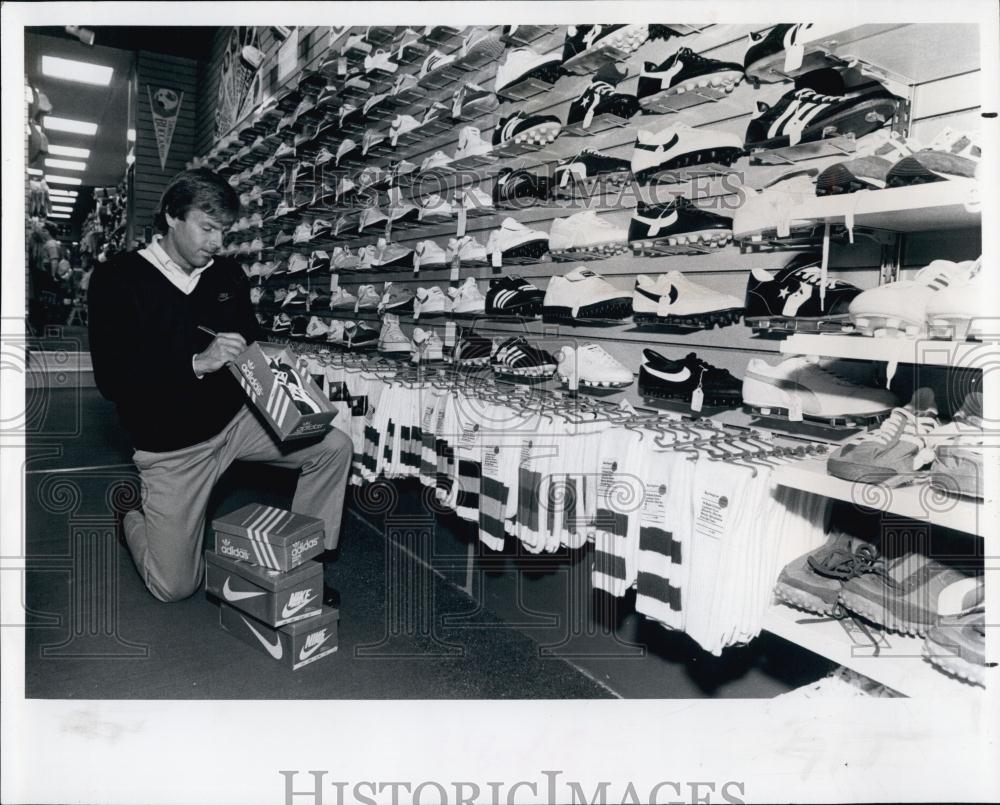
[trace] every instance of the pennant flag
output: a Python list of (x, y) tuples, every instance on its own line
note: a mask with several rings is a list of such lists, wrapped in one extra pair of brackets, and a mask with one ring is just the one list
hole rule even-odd
[(149, 95), (158, 150), (161, 166), (161, 170), (165, 170), (172, 139), (181, 107), (184, 93), (165, 87), (154, 87), (148, 84), (147, 89)]

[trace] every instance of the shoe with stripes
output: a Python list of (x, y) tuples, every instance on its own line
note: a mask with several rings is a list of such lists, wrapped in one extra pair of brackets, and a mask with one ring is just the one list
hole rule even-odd
[(644, 108), (654, 106), (665, 97), (699, 89), (716, 88), (729, 92), (744, 79), (744, 71), (742, 65), (701, 56), (688, 48), (682, 48), (659, 65), (646, 61), (640, 75), (637, 90), (638, 104)]
[(507, 97), (507, 93), (528, 79), (534, 79), (546, 84), (553, 84), (559, 78), (561, 58), (558, 53), (540, 54), (527, 47), (509, 49), (506, 58), (497, 71), (495, 83), (495, 91), (498, 96)]
[[(800, 86), (789, 91), (772, 106), (762, 102), (757, 103), (758, 115), (749, 121), (744, 146), (749, 150), (779, 148), (812, 142), (828, 137), (850, 135), (859, 138), (880, 128), (894, 118), (902, 101), (876, 82), (844, 93), (841, 78), (828, 78), (828, 71), (820, 70), (799, 78)], [(830, 89), (824, 92), (812, 87), (828, 85)]]
[(639, 130), (631, 158), (631, 170), (637, 181), (647, 183), (662, 178), (671, 181), (677, 178), (663, 175), (682, 168), (710, 163), (724, 165), (729, 165), (743, 153), (743, 143), (738, 135), (723, 131), (701, 128), (695, 129), (679, 121), (658, 132)]
[[(778, 24), (765, 34), (750, 34), (753, 43), (744, 56), (744, 67), (747, 77), (758, 82), (768, 83), (782, 81), (825, 64), (826, 56), (814, 47), (818, 40), (843, 31), (843, 24), (835, 22), (819, 24), (815, 23)], [(798, 67), (786, 73), (784, 69), (788, 52), (796, 48), (801, 48), (804, 54)]]
[(491, 339), (468, 331), (462, 331), (459, 336), (452, 357), (453, 362), (459, 367), (466, 368), (485, 366), (489, 364), (494, 345)]
[(596, 77), (570, 105), (567, 116), (567, 127), (586, 132), (592, 124), (594, 118), (605, 114), (622, 119), (629, 119), (635, 116), (639, 110), (638, 100), (635, 96), (618, 92), (613, 84)]
[(821, 196), (852, 193), (865, 189), (881, 189), (886, 187), (889, 171), (898, 161), (912, 155), (914, 151), (910, 144), (895, 132), (882, 129), (861, 141), (857, 149), (850, 159), (832, 164), (817, 175), (815, 186), (815, 195)]
[(456, 55), (451, 54), (447, 55), (435, 49), (425, 58), (419, 73), (418, 83), (422, 86), (437, 73), (454, 63), (456, 59)]
[(507, 315), (533, 317), (541, 313), (545, 293), (534, 285), (517, 275), (507, 275), (501, 278), (491, 280), (485, 301), (485, 312), (489, 315), (503, 316)]
[(645, 275), (637, 275), (632, 298), (634, 320), (638, 323), (653, 323), (689, 329), (710, 329), (717, 325), (721, 327), (738, 322), (744, 308), (740, 300), (728, 294), (723, 294), (691, 281), (681, 272), (675, 270), (654, 279)]
[(514, 170), (510, 168), (503, 168), (497, 175), (492, 191), (493, 205), (499, 209), (520, 209), (535, 206), (537, 202), (550, 200), (552, 192), (552, 183), (549, 177), (531, 173), (525, 170)]
[(711, 406), (726, 406), (739, 405), (742, 399), (741, 382), (726, 370), (717, 368), (700, 358), (693, 352), (678, 360), (673, 360), (650, 349), (644, 349), (639, 375), (639, 393), (644, 397), (679, 400), (690, 404), (699, 388), (703, 404)]
[(537, 378), (553, 376), (559, 364), (554, 356), (544, 350), (532, 347), (523, 336), (515, 336), (500, 343), (490, 359), (490, 364), (494, 372), (498, 374)]
[(543, 146), (554, 141), (560, 133), (561, 125), (559, 118), (554, 115), (528, 115), (521, 111), (516, 111), (511, 115), (501, 118), (494, 130), (492, 138), (493, 149), (501, 149), (510, 144)]
[(630, 293), (614, 286), (598, 274), (580, 265), (563, 276), (553, 276), (549, 280), (543, 301), (542, 313), (545, 319), (567, 319), (580, 320), (591, 319), (606, 320), (621, 320), (632, 314), (632, 299)]
[(631, 220), (629, 228), (629, 241), (635, 248), (646, 248), (659, 243), (666, 243), (670, 245), (701, 244), (718, 247), (728, 242), (732, 236), (732, 219), (698, 208), (687, 198), (679, 197), (667, 204), (655, 205), (645, 205), (640, 201)]
[(286, 313), (281, 313), (274, 316), (271, 330), (275, 333), (289, 332), (292, 324), (290, 317)]
[(649, 25), (596, 25), (572, 25), (568, 27), (562, 54), (562, 66), (564, 70), (573, 73), (587, 72), (595, 57), (605, 53), (610, 57), (633, 53), (649, 39)]

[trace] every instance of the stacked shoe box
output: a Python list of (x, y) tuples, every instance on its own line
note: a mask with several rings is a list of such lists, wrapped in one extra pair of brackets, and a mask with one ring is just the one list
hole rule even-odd
[(321, 603), (323, 584), (323, 565), (313, 560), (324, 548), (323, 525), (319, 519), (259, 504), (250, 504), (213, 522), (214, 551), (206, 551), (206, 593), (220, 602), (220, 627), (294, 670), (336, 652), (339, 610), (328, 608)]

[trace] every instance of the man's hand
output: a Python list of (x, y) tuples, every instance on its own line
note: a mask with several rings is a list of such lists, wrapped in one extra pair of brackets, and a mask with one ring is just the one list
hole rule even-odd
[(225, 333), (218, 333), (209, 346), (202, 352), (194, 356), (192, 367), (198, 376), (217, 371), (232, 362), (239, 354), (245, 350), (247, 345), (243, 336), (238, 333)]

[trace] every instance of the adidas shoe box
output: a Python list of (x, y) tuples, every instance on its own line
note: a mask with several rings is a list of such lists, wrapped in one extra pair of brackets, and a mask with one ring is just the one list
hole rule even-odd
[(229, 366), (253, 405), (263, 416), (281, 442), (322, 435), (331, 429), (336, 410), (310, 376), (307, 359), (299, 358), (280, 345), (254, 342)]
[(270, 570), (286, 572), (300, 566), (324, 551), (324, 532), (322, 520), (260, 504), (249, 504), (234, 512), (213, 521), (216, 554), (221, 557), (253, 564)]
[(310, 561), (287, 573), (283, 573), (221, 556), (209, 551), (206, 556), (205, 590), (210, 594), (273, 628), (320, 614), (322, 605), (323, 573), (322, 563)]
[(337, 650), (339, 610), (324, 606), (317, 615), (274, 628), (244, 613), (222, 601), (220, 605), (220, 627), (291, 669), (295, 670), (332, 654)]

